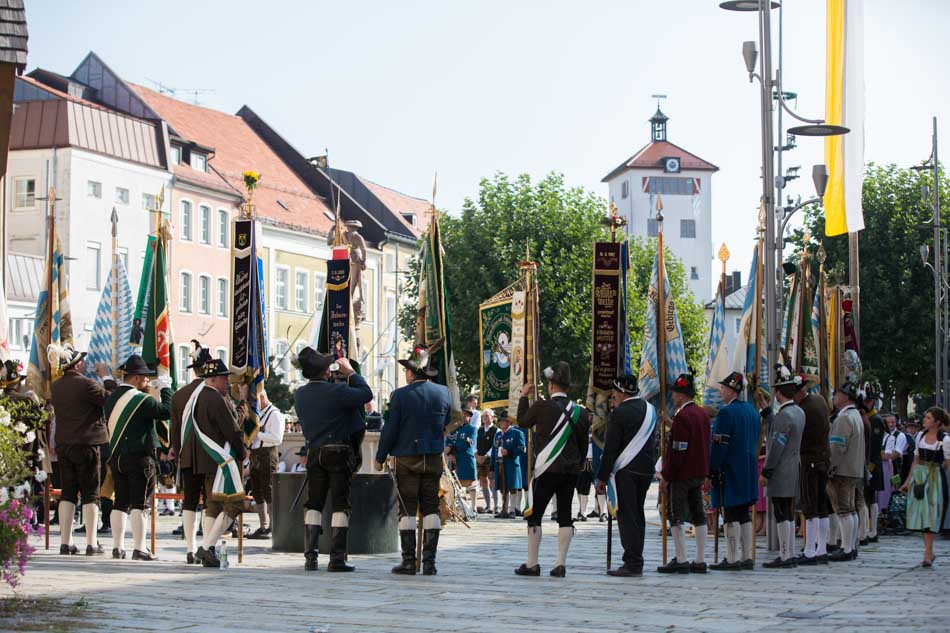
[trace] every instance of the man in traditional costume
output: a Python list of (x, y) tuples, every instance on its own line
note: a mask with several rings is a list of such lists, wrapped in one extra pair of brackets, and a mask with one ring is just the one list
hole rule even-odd
[(494, 446), (495, 437), (498, 432), (498, 428), (494, 423), (494, 413), (492, 409), (486, 409), (480, 413), (480, 424), (476, 437), (476, 467), (478, 479), (485, 502), (485, 508), (478, 508), (477, 512), (492, 513), (497, 510), (497, 492), (490, 483), (490, 476), (492, 472), (491, 454)]
[(468, 493), (469, 502), (474, 513), (477, 503), (476, 468), (476, 442), (478, 430), (476, 416), (478, 412), (473, 407), (472, 401), (468, 397), (462, 408), (463, 423), (457, 430), (455, 435), (454, 450), (456, 465), (456, 473), (461, 487)]
[(416, 513), (420, 509), (423, 522), (422, 569), (424, 575), (435, 575), (437, 571), (435, 563), (441, 525), (439, 510), (440, 481), (443, 470), (444, 430), (450, 424), (452, 412), (451, 398), (448, 389), (431, 381), (439, 372), (429, 365), (430, 356), (427, 350), (417, 346), (410, 358), (397, 361), (404, 367), (407, 385), (394, 391), (390, 399), (389, 418), (382, 431), (376, 456), (377, 470), (383, 470), (386, 459), (390, 456), (394, 457), (397, 487), (402, 503), (398, 525), (402, 552), (402, 562), (391, 570), (395, 574), (415, 575), (416, 553)]
[(869, 475), (865, 488), (865, 505), (867, 516), (861, 517), (866, 529), (862, 531), (860, 543), (863, 546), (873, 542), (878, 542), (877, 528), (880, 511), (878, 500), (880, 494), (887, 486), (891, 486), (890, 481), (885, 481), (885, 472), (883, 466), (882, 451), (887, 431), (885, 423), (878, 411), (878, 395), (874, 386), (866, 382), (865, 391), (865, 406), (866, 414), (865, 419), (867, 467)]
[[(681, 374), (670, 387), (673, 403), (676, 409), (669, 432), (662, 470), (662, 484), (665, 488), (668, 516), (676, 553), (673, 559), (656, 570), (661, 573), (706, 573), (705, 552), (705, 543), (707, 539), (707, 527), (703, 502), (703, 486), (709, 474), (710, 420), (705, 410), (694, 403), (695, 391), (695, 377), (691, 374)], [(695, 529), (696, 553), (693, 562), (686, 559), (686, 536), (683, 524), (688, 520)]]
[(279, 456), (278, 448), (283, 440), (285, 421), (283, 413), (270, 402), (265, 391), (262, 390), (258, 397), (258, 405), (260, 426), (250, 446), (250, 472), (251, 492), (255, 501), (255, 507), (260, 523), (259, 528), (248, 537), (252, 539), (266, 539), (271, 536), (273, 520), (273, 497), (272, 474), (278, 470)]
[[(190, 383), (178, 389), (172, 397), (170, 434), (172, 447), (169, 453), (170, 458), (178, 460), (179, 476), (183, 492), (182, 512), (183, 532), (186, 548), (186, 561), (189, 565), (202, 562), (195, 557), (197, 529), (197, 512), (204, 486), (204, 476), (195, 470), (198, 449), (193, 432), (184, 433), (183, 417), (186, 406), (195, 390), (205, 382), (200, 373), (201, 368), (214, 362), (208, 348), (202, 347), (198, 341), (192, 341), (195, 348), (191, 355), (191, 363), (186, 367), (193, 370), (195, 377)], [(202, 533), (209, 531), (214, 521), (206, 516), (202, 520)], [(209, 489), (203, 493), (206, 500), (210, 493)]]
[(110, 455), (109, 466), (115, 489), (115, 499), (110, 519), (113, 537), (112, 558), (123, 560), (126, 556), (124, 545), (126, 525), (130, 523), (133, 537), (132, 560), (156, 560), (145, 544), (146, 522), (145, 512), (155, 485), (158, 470), (156, 448), (168, 439), (166, 422), (171, 416), (172, 393), (170, 376), (161, 376), (155, 382), (160, 388), (160, 403), (148, 394), (149, 377), (155, 374), (140, 356), (132, 354), (121, 368), (125, 379), (107, 398), (104, 407), (110, 433)]
[(603, 455), (598, 473), (598, 492), (606, 492), (607, 481), (612, 481), (616, 493), (618, 529), (624, 551), (622, 566), (607, 571), (608, 575), (621, 577), (642, 576), (645, 528), (644, 505), (647, 491), (654, 477), (656, 413), (655, 408), (640, 397), (636, 376), (626, 375), (614, 380), (612, 397), (615, 407), (609, 416), (606, 429)]
[[(334, 362), (332, 356), (319, 353), (306, 346), (297, 357), (307, 383), (296, 390), (294, 395), (295, 407), (307, 446), (308, 499), (305, 516), (305, 571), (316, 571), (318, 566), (318, 543), (322, 528), (322, 521), (328, 493), (331, 497), (332, 505), (329, 572), (350, 572), (356, 569), (345, 562), (350, 509), (350, 487), (352, 476), (359, 468), (362, 441), (365, 431), (363, 408), (373, 397), (373, 391), (344, 357)], [(331, 380), (335, 371), (339, 375), (339, 380)]]
[(837, 516), (842, 547), (829, 555), (829, 560), (835, 562), (854, 560), (857, 556), (858, 519), (855, 502), (857, 492), (863, 493), (863, 480), (865, 473), (865, 447), (863, 433), (863, 420), (855, 405), (859, 397), (857, 384), (846, 382), (834, 392), (833, 403), (838, 412), (832, 422), (829, 439), (830, 461), (828, 492), (832, 507)]
[(520, 496), (524, 487), (521, 465), (522, 461), (527, 459), (525, 435), (519, 428), (513, 426), (506, 409), (499, 415), (499, 430), (495, 437), (495, 443), (491, 455), (491, 461), (494, 467), (495, 475), (494, 483), (496, 491), (500, 491), (502, 497), (501, 508), (494, 518), (514, 518), (520, 516), (520, 511), (514, 510), (518, 505)]
[(102, 385), (86, 376), (85, 352), (79, 353), (68, 344), (63, 346), (49, 345), (48, 352), (50, 366), (57, 365), (63, 375), (51, 384), (51, 397), (55, 415), (55, 443), (62, 489), (58, 510), (61, 532), (60, 554), (69, 555), (78, 554), (78, 549), (72, 543), (72, 524), (78, 497), (82, 496), (82, 513), (87, 535), (86, 556), (92, 556), (104, 553), (97, 540), (98, 514), (98, 503), (101, 480), (101, 458), (99, 446), (109, 441), (102, 408), (107, 395)]
[(797, 555), (795, 551), (795, 498), (798, 491), (798, 480), (800, 468), (800, 446), (805, 423), (805, 415), (794, 399), (804, 386), (804, 379), (801, 375), (792, 373), (787, 366), (780, 364), (776, 366), (775, 396), (779, 406), (778, 411), (771, 415), (769, 442), (761, 478), (773, 507), (779, 544), (779, 557), (762, 565), (767, 568), (787, 568), (797, 566)]
[(795, 395), (795, 400), (804, 413), (805, 420), (800, 449), (800, 491), (801, 509), (805, 519), (805, 530), (806, 540), (803, 553), (797, 560), (798, 565), (828, 564), (827, 548), (829, 531), (829, 510), (830, 506), (827, 489), (829, 460), (830, 456), (829, 445), (830, 413), (826, 399), (818, 393), (809, 394), (804, 381)]
[(558, 526), (558, 557), (549, 574), (553, 577), (566, 577), (566, 558), (574, 531), (573, 524), (572, 502), (578, 475), (586, 458), (590, 424), (590, 413), (583, 407), (570, 400), (567, 394), (571, 384), (571, 369), (566, 362), (560, 361), (543, 371), (550, 399), (537, 401), (529, 405), (529, 398), (534, 392), (534, 385), (525, 384), (519, 400), (517, 420), (519, 428), (526, 430), (535, 429), (535, 445), (538, 451), (530, 481), (526, 482), (530, 487), (531, 503), (528, 516), (528, 560), (514, 571), (521, 576), (540, 576), (538, 556), (542, 534), (541, 524), (544, 512), (552, 497), (556, 498), (556, 507)]
[(760, 416), (751, 404), (737, 399), (744, 387), (744, 379), (741, 373), (732, 372), (720, 384), (720, 392), (724, 405), (719, 411), (713, 424), (710, 457), (710, 477), (713, 485), (712, 500), (714, 507), (723, 508), (726, 543), (726, 556), (722, 561), (710, 565), (711, 569), (731, 571), (754, 568), (753, 556), (754, 538), (749, 506), (756, 502), (758, 495), (757, 478), (757, 453), (760, 430)]
[(194, 450), (192, 466), (195, 475), (204, 477), (203, 487), (205, 499), (202, 546), (196, 551), (195, 560), (206, 567), (220, 567), (220, 562), (214, 549), (217, 539), (223, 535), (232, 520), (243, 511), (244, 494), (241, 467), (246, 454), (241, 426), (246, 410), (244, 405), (236, 411), (229, 398), (229, 376), (231, 372), (222, 360), (216, 358), (200, 367), (199, 371), (204, 380), (193, 392), (186, 405), (183, 415), (183, 435), (194, 433)]

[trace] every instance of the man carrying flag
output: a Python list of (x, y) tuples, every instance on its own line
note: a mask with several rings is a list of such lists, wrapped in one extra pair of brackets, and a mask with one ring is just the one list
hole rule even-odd
[(235, 518), (241, 511), (244, 495), (241, 466), (246, 454), (241, 426), (247, 411), (245, 402), (236, 412), (228, 397), (230, 371), (221, 359), (214, 359), (200, 367), (198, 374), (205, 380), (193, 392), (184, 410), (182, 435), (186, 437), (194, 432), (195, 450), (193, 472), (204, 477), (205, 504), (204, 515), (208, 522), (204, 528), (202, 546), (194, 557), (206, 567), (220, 567), (220, 562), (213, 547), (229, 523), (225, 518)]
[(156, 429), (157, 422), (168, 420), (171, 415), (172, 392), (170, 377), (160, 376), (155, 382), (160, 388), (160, 403), (148, 395), (149, 377), (155, 374), (138, 355), (132, 354), (120, 369), (124, 375), (123, 383), (109, 395), (104, 406), (110, 437), (110, 457), (109, 464), (115, 488), (115, 501), (111, 514), (113, 537), (112, 558), (125, 559), (124, 541), (126, 524), (131, 522), (133, 541), (132, 560), (156, 560), (145, 544), (146, 520), (144, 512), (148, 506), (149, 495), (154, 490), (157, 474), (156, 448), (159, 443), (159, 435)]
[(524, 384), (519, 401), (517, 419), (519, 428), (527, 430), (534, 427), (538, 452), (529, 486), (529, 505), (525, 513), (528, 519), (528, 560), (514, 571), (519, 576), (540, 576), (538, 557), (542, 533), (541, 522), (547, 506), (552, 497), (556, 497), (556, 509), (558, 520), (558, 557), (550, 576), (563, 578), (566, 574), (566, 557), (574, 530), (571, 504), (577, 479), (586, 458), (590, 429), (590, 414), (588, 410), (569, 399), (567, 393), (571, 384), (571, 371), (568, 363), (560, 361), (543, 371), (549, 395), (549, 400), (538, 400), (529, 406), (529, 399), (534, 391), (534, 385)]
[(609, 417), (605, 436), (604, 449), (598, 473), (598, 492), (606, 491), (609, 482), (611, 488), (610, 511), (617, 516), (619, 533), (624, 551), (622, 567), (608, 570), (608, 575), (622, 577), (641, 576), (644, 562), (643, 553), (645, 530), (644, 505), (647, 491), (653, 478), (656, 458), (653, 438), (657, 419), (656, 409), (639, 395), (637, 376), (625, 375), (614, 380), (612, 397), (615, 407)]

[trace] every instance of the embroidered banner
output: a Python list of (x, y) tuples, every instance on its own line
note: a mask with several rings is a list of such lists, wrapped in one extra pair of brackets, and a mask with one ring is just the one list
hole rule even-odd
[(593, 285), (593, 310), (592, 385), (596, 390), (610, 390), (621, 364), (621, 284), (621, 243), (599, 242), (594, 244)]
[(505, 407), (509, 405), (509, 396), (512, 348), (511, 344), (512, 330), (512, 297), (510, 296), (482, 304), (479, 309), (481, 362), (480, 382), (482, 401), (482, 408)]

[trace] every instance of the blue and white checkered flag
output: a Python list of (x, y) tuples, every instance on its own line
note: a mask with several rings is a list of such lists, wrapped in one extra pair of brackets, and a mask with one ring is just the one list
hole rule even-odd
[[(658, 329), (656, 308), (659, 297), (658, 288), (659, 255), (655, 256), (648, 294), (646, 322), (638, 382), (641, 397), (648, 400), (658, 395), (659, 389), (657, 346)], [(683, 338), (674, 299), (670, 291), (669, 281), (664, 269), (664, 294), (665, 301), (664, 316), (665, 358), (666, 384), (672, 384), (680, 374), (688, 372)], [(672, 400), (668, 392), (667, 397), (667, 409), (672, 412)]]
[(723, 284), (720, 283), (717, 290), (716, 305), (711, 325), (708, 356), (705, 375), (703, 398), (703, 405), (719, 408), (723, 405), (718, 383), (729, 374), (729, 361), (725, 335), (725, 301)]
[[(103, 363), (114, 372), (117, 368), (113, 366), (113, 346), (117, 352), (115, 356), (121, 366), (132, 353), (130, 341), (133, 312), (133, 302), (127, 274), (121, 257), (115, 256), (108, 278), (102, 292), (95, 319), (93, 332), (88, 351), (88, 372), (91, 377), (95, 377), (95, 368), (98, 363)], [(113, 343), (113, 313), (112, 290), (113, 278), (117, 280), (118, 289), (116, 306), (117, 322), (116, 326), (117, 342)]]

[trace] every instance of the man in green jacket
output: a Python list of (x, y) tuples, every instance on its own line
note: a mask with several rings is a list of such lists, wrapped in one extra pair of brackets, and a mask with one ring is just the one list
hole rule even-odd
[(168, 434), (167, 421), (171, 416), (172, 389), (170, 376), (161, 376), (155, 381), (160, 389), (161, 403), (148, 394), (150, 376), (154, 375), (140, 356), (132, 354), (121, 369), (124, 373), (124, 381), (105, 401), (104, 408), (109, 430), (111, 454), (109, 465), (115, 488), (115, 501), (111, 515), (113, 538), (112, 557), (118, 559), (125, 559), (124, 540), (126, 524), (131, 523), (133, 538), (132, 560), (156, 560), (145, 544), (145, 515), (150, 493), (154, 490), (157, 471), (156, 447), (161, 443), (167, 444)]

